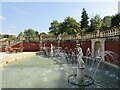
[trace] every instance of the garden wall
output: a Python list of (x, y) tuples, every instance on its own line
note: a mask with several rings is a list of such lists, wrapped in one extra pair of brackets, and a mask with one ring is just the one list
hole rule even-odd
[[(105, 61), (115, 64), (120, 65), (120, 40), (118, 39), (106, 39), (105, 42), (104, 47), (105, 45), (105, 55), (106, 53), (105, 57)], [(39, 42), (24, 42), (23, 44), (24, 50), (23, 48), (23, 52), (33, 52), (40, 51), (40, 48), (41, 46)], [(61, 47), (62, 47), (63, 50), (67, 50), (66, 51), (72, 53), (70, 52), (75, 51), (76, 45), (76, 41), (61, 41), (59, 45)], [(85, 40), (87, 41), (79, 41), (79, 43), (81, 46), (83, 50), (83, 54), (86, 55), (87, 50), (89, 47), (91, 52), (91, 41), (89, 40)], [(46, 42), (42, 42), (42, 47), (45, 45), (47, 48), (48, 46), (50, 51), (51, 44), (56, 47), (58, 46), (58, 41), (52, 41), (54, 42), (47, 41)], [(14, 47), (20, 47), (20, 44), (15, 44), (17, 45), (11, 46)], [(2, 52), (6, 51), (4, 50), (6, 49), (2, 48)], [(66, 48), (67, 46), (67, 49)]]
[(120, 39), (106, 39), (105, 44), (105, 52), (106, 56), (105, 54), (105, 60), (108, 62), (115, 64), (120, 65)]

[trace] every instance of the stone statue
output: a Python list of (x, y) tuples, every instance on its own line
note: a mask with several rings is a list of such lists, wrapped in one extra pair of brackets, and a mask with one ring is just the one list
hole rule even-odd
[(83, 72), (82, 72), (84, 68), (85, 68), (83, 59), (82, 58), (83, 54), (82, 49), (79, 45), (77, 48), (78, 53), (77, 56), (77, 79), (79, 84), (81, 81)]
[(90, 48), (87, 48), (86, 56), (91, 57), (92, 57), (92, 53), (90, 52)]
[(78, 52), (77, 57), (78, 67), (80, 68), (84, 68), (84, 62), (82, 58), (83, 54), (82, 49), (83, 48), (79, 47), (77, 49)]
[(51, 51), (51, 56), (53, 56), (53, 45), (51, 43), (51, 50), (50, 53)]

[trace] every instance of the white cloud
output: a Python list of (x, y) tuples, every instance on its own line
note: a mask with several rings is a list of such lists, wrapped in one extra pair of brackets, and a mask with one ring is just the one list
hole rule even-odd
[(0, 21), (3, 20), (7, 19), (6, 18), (2, 16), (0, 16)]

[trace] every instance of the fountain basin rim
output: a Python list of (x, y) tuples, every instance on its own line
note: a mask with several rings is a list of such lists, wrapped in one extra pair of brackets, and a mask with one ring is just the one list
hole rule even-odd
[(77, 86), (86, 86), (86, 87), (94, 84), (94, 82), (93, 78), (89, 75), (84, 75), (84, 76), (89, 78), (91, 81), (91, 83), (85, 84), (78, 84), (74, 82), (70, 81), (70, 77), (77, 76), (77, 74), (72, 74), (68, 76), (68, 83), (70, 83)]

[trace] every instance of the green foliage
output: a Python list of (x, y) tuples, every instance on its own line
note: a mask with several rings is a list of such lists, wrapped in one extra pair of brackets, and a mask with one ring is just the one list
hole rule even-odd
[(60, 33), (58, 32), (60, 28), (60, 24), (57, 20), (53, 20), (53, 22), (51, 22), (51, 26), (49, 28), (50, 33), (54, 33), (52, 34), (56, 35)]
[(62, 33), (67, 34), (74, 34), (78, 32), (81, 32), (80, 25), (74, 18), (68, 16), (64, 21), (64, 22), (59, 23), (57, 20), (55, 20), (52, 22), (50, 28), (49, 26), (50, 33), (53, 33), (55, 35), (64, 34)]
[(2, 39), (2, 35), (0, 33), (0, 39)]
[(88, 15), (84, 8), (83, 9), (82, 14), (81, 18), (82, 18), (80, 22), (81, 23), (81, 27), (82, 31), (84, 28), (88, 28), (89, 27), (88, 23), (89, 23), (88, 19), (89, 19)]
[(120, 25), (120, 13), (119, 13), (115, 15), (114, 15), (111, 20), (111, 26), (113, 27), (119, 25)]
[(24, 31), (24, 35), (27, 37), (31, 37), (34, 38), (35, 34), (35, 33), (34, 29), (28, 29)]
[(17, 37), (14, 35), (5, 34), (1, 35), (0, 33), (0, 39), (5, 38), (7, 38), (7, 41), (10, 41), (15, 39)]
[[(65, 30), (63, 31), (66, 32), (68, 34), (74, 34), (78, 32), (81, 32), (80, 25), (75, 19), (71, 17), (67, 17), (62, 24), (61, 30)], [(62, 33), (63, 33), (63, 32), (62, 31)]]
[(48, 35), (44, 32), (41, 32), (40, 35)]
[(106, 28), (111, 27), (111, 21), (112, 17), (110, 16), (105, 16), (102, 20), (103, 24), (102, 25), (103, 28)]
[(13, 40), (17, 37), (14, 35), (8, 35), (10, 36), (6, 39), (9, 41)]
[(22, 32), (21, 31), (18, 35), (18, 37), (23, 36), (24, 36), (24, 33)]
[(35, 35), (38, 36), (39, 34), (39, 32), (37, 31), (35, 31)]
[(94, 19), (95, 18), (91, 18), (90, 23), (89, 32), (94, 31), (95, 31), (96, 26), (95, 22), (96, 23)]
[(29, 38), (30, 41), (35, 40), (35, 35), (36, 37), (35, 30), (30, 28), (26, 30), (24, 30), (24, 36)]
[(91, 18), (90, 23), (89, 33), (90, 31), (94, 31), (100, 29), (102, 26), (102, 21), (99, 15), (97, 15), (93, 18)]
[[(66, 35), (70, 34), (83, 33), (90, 32), (100, 29), (112, 27), (119, 25), (120, 25), (120, 13), (113, 16), (105, 16), (102, 20), (99, 15), (97, 15), (90, 19), (90, 25), (88, 25), (89, 21), (88, 20), (89, 18), (87, 13), (85, 9), (83, 7), (82, 16), (81, 14), (81, 19), (80, 23), (78, 22), (73, 18), (69, 16), (65, 18), (63, 22), (58, 22), (57, 20), (53, 20), (50, 24), (48, 35), (55, 35), (63, 34)], [(31, 36), (34, 40), (34, 37), (39, 35), (39, 32), (34, 30), (35, 29), (28, 29), (23, 32), (21, 32), (17, 35), (19, 36), (22, 36), (23, 35), (31, 38)], [(0, 39), (1, 37), (5, 38), (7, 38), (10, 36), (8, 35), (0, 35)], [(40, 35), (47, 35), (45, 32), (41, 32)]]
[(99, 15), (97, 15), (94, 17), (95, 23), (95, 29), (100, 29), (102, 25), (102, 23), (101, 19)]
[(8, 34), (4, 34), (3, 36), (2, 34), (2, 38), (9, 38), (9, 35)]

